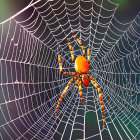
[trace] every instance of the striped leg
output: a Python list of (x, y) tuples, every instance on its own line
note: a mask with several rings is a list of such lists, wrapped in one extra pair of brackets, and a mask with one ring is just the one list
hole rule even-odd
[(78, 73), (74, 72), (70, 72), (72, 73), (66, 72), (60, 73), (63, 75), (76, 75)]
[(88, 58), (88, 62), (90, 62), (90, 51), (88, 47), (87, 54)]
[(59, 99), (55, 112), (56, 117), (57, 116), (57, 112), (61, 102), (69, 87), (73, 81), (74, 80), (78, 79), (76, 78), (78, 77), (73, 77), (69, 82), (67, 85), (67, 86), (64, 91), (61, 95), (60, 99)]
[(78, 79), (75, 84), (75, 88), (76, 90), (79, 83), (80, 79)]
[[(95, 87), (96, 88), (97, 88), (99, 95), (100, 102), (102, 111), (103, 121), (103, 129), (105, 126), (105, 118), (104, 109), (104, 105), (102, 96), (100, 87), (98, 85), (95, 81), (91, 79), (91, 81)], [(93, 77), (93, 79), (94, 79), (94, 78)]]
[(69, 44), (69, 48), (71, 53), (72, 61), (75, 62), (74, 54), (72, 48), (69, 38), (67, 38), (68, 44)]
[(72, 73), (67, 72), (63, 72), (61, 60), (61, 55), (58, 55), (59, 66), (60, 68), (60, 73), (63, 75), (77, 75), (77, 73), (75, 72), (70, 72)]
[(83, 54), (83, 56), (85, 56), (85, 52), (84, 47), (82, 44), (81, 40), (73, 33), (73, 35), (78, 42), (82, 48)]
[(59, 66), (60, 68), (60, 73), (63, 73), (62, 65), (61, 60), (61, 55), (58, 55)]
[(82, 84), (81, 86), (82, 82), (80, 80), (79, 85), (79, 89), (80, 97), (82, 101), (82, 102), (84, 106), (84, 100), (82, 96)]

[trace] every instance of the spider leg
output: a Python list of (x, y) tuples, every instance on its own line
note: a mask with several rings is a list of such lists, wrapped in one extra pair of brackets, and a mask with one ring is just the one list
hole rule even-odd
[(66, 72), (60, 73), (63, 75), (77, 75), (77, 73), (75, 72), (70, 72), (72, 73)]
[(67, 38), (68, 44), (69, 44), (69, 48), (71, 53), (72, 61), (75, 62), (74, 54), (72, 48), (69, 38)]
[(79, 85), (79, 89), (80, 97), (82, 101), (82, 102), (84, 106), (84, 100), (82, 96), (82, 84), (81, 86), (82, 82), (80, 79)]
[(77, 79), (76, 83), (75, 84), (75, 89), (77, 89), (77, 87), (80, 81), (80, 79)]
[(61, 60), (61, 55), (58, 55), (59, 66), (60, 68), (60, 72), (63, 73), (62, 65)]
[(103, 121), (103, 129), (105, 126), (105, 120), (104, 107), (103, 98), (102, 97), (101, 90), (97, 83), (95, 82), (93, 77), (92, 76), (88, 77), (90, 78), (92, 83), (95, 87), (96, 88), (97, 88), (99, 95), (100, 102), (102, 111)]
[(84, 47), (81, 41), (76, 35), (77, 34), (72, 33), (76, 40), (77, 40), (81, 47), (83, 52), (83, 56), (85, 56), (85, 52)]
[(63, 70), (61, 60), (61, 55), (58, 55), (59, 66), (60, 68), (60, 73), (63, 75), (77, 75), (77, 73), (75, 72), (70, 72), (72, 73), (67, 72), (63, 72)]
[(87, 54), (88, 58), (88, 62), (90, 62), (90, 51), (88, 47)]
[(57, 112), (61, 102), (69, 87), (73, 81), (74, 80), (78, 79), (77, 78), (76, 76), (71, 79), (70, 80), (68, 84), (67, 85), (67, 86), (64, 91), (61, 95), (60, 99), (59, 99), (55, 112), (56, 117), (57, 116)]

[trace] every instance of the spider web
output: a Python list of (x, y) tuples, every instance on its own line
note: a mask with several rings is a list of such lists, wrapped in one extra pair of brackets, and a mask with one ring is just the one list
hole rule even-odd
[[(108, 0), (69, 0), (39, 1), (33, 1), (24, 9), (4, 22), (0, 23), (0, 111), (0, 139), (41, 139), (52, 139), (56, 140), (63, 139), (84, 139), (89, 140), (98, 139), (131, 139), (131, 140), (140, 138), (140, 13), (131, 21), (125, 24), (118, 21), (114, 15), (117, 9), (117, 5)], [(91, 51), (90, 71), (89, 74), (93, 76), (101, 88), (102, 92), (105, 109), (106, 125), (105, 129), (102, 128), (102, 117), (99, 98), (97, 90), (90, 84), (88, 88), (83, 88), (83, 96), (87, 106), (82, 106), (78, 91), (74, 89), (74, 82), (73, 82), (63, 100), (58, 111), (58, 117), (54, 115), (55, 109), (60, 96), (72, 76), (64, 76), (60, 74), (58, 63), (58, 54), (62, 55), (62, 62), (64, 71), (70, 72), (74, 71), (74, 65), (72, 62), (67, 40), (69, 37), (73, 48), (75, 58), (83, 53), (80, 47), (70, 32), (74, 32), (80, 38), (84, 45), (86, 51), (89, 47)]]

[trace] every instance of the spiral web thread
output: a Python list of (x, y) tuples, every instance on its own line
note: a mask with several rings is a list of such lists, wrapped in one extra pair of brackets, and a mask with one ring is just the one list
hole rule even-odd
[[(0, 133), (0, 139), (41, 139), (52, 139), (56, 140), (63, 139), (84, 139), (88, 140), (95, 139), (133, 139), (138, 139), (140, 136), (140, 13), (131, 21), (125, 24), (118, 21), (114, 15), (117, 9), (117, 5), (108, 0), (66, 0), (40, 1), (31, 1), (27, 8), (15, 16), (10, 18), (4, 22), (0, 23)], [(75, 58), (83, 53), (79, 45), (72, 35), (73, 31), (81, 40), (84, 45), (85, 49), (90, 48), (91, 54), (90, 69), (90, 73), (101, 88), (102, 92), (105, 109), (106, 123), (105, 129), (102, 128), (102, 117), (99, 98), (97, 90), (90, 84), (88, 88), (83, 88), (83, 96), (87, 106), (82, 106), (78, 91), (74, 89), (75, 83), (73, 82), (63, 100), (58, 111), (57, 118), (54, 113), (59, 98), (72, 76), (64, 76), (60, 74), (57, 55), (61, 55), (63, 68), (65, 72), (71, 72), (75, 70), (72, 62), (67, 40), (69, 37), (73, 48)], [(93, 114), (88, 125), (88, 115)]]

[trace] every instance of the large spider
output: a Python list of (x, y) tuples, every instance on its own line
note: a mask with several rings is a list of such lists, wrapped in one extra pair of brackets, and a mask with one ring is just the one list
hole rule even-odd
[(62, 93), (57, 105), (56, 109), (55, 114), (57, 117), (57, 112), (61, 102), (69, 87), (74, 80), (77, 80), (75, 84), (76, 85), (75, 88), (76, 89), (79, 84), (79, 91), (81, 100), (84, 105), (84, 100), (82, 96), (82, 86), (87, 87), (88, 87), (90, 82), (92, 82), (92, 83), (95, 87), (96, 88), (97, 88), (99, 95), (99, 96), (101, 107), (103, 119), (103, 129), (105, 126), (105, 121), (104, 108), (104, 104), (102, 98), (101, 90), (97, 83), (95, 82), (93, 77), (91, 75), (87, 75), (89, 72), (90, 53), (89, 47), (87, 51), (88, 59), (88, 61), (85, 57), (85, 53), (84, 46), (83, 47), (82, 43), (78, 37), (74, 34), (73, 35), (75, 38), (79, 43), (82, 48), (83, 54), (83, 56), (78, 56), (75, 60), (71, 44), (69, 38), (67, 38), (68, 44), (69, 44), (69, 48), (71, 53), (72, 61), (75, 62), (75, 68), (76, 72), (70, 72), (72, 73), (67, 72), (63, 72), (61, 60), (61, 55), (58, 55), (59, 66), (60, 68), (60, 73), (63, 75), (74, 75), (74, 76), (69, 82), (63, 93)]

